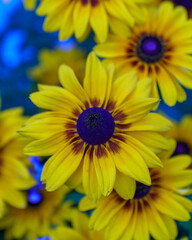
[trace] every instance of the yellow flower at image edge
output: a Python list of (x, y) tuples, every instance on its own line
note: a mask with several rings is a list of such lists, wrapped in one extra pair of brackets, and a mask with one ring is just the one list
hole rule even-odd
[(34, 181), (31, 177), (27, 168), (27, 165), (29, 165), (28, 159), (23, 154), (23, 149), (26, 144), (22, 137), (15, 131), (20, 128), (26, 119), (22, 116), (23, 110), (20, 108), (12, 108), (14, 109), (5, 110), (0, 112), (0, 129), (1, 133), (0, 138), (0, 196), (0, 217), (4, 214), (6, 208), (5, 203), (8, 203), (13, 206), (19, 208), (24, 208), (27, 203), (24, 195), (22, 191), (28, 188), (34, 184)]
[(69, 240), (85, 240), (83, 239), (90, 240), (104, 240), (104, 236), (103, 233), (98, 232), (89, 230), (88, 225), (89, 219), (87, 215), (80, 212), (76, 210), (72, 210), (74, 211), (71, 211), (71, 218), (70, 220), (71, 228), (66, 226), (60, 226), (50, 231), (51, 240), (64, 240), (62, 239)]
[[(177, 227), (174, 220), (183, 221), (187, 221), (191, 218), (189, 212), (192, 212), (192, 202), (180, 194), (180, 189), (187, 187), (192, 183), (192, 170), (186, 169), (191, 163), (191, 158), (186, 155), (175, 156), (170, 158), (171, 152), (168, 154), (167, 152), (159, 156), (163, 162), (163, 168), (154, 169), (150, 169), (150, 173), (152, 181), (151, 186), (147, 186), (139, 182), (136, 183), (136, 191), (133, 199), (127, 201), (123, 199), (114, 191), (107, 197), (102, 197), (90, 219), (90, 227), (99, 231), (104, 230), (105, 232), (106, 240), (126, 240), (130, 239), (141, 240), (150, 240), (150, 235), (157, 240), (166, 240), (175, 239), (177, 235)], [(80, 203), (80, 209), (84, 210), (89, 208), (87, 204), (86, 196)]]
[(57, 85), (59, 84), (58, 71), (59, 67), (61, 64), (65, 64), (72, 68), (74, 71), (79, 80), (82, 82), (85, 65), (85, 53), (80, 51), (76, 49), (74, 49), (70, 51), (63, 51), (59, 49), (49, 50), (50, 49), (45, 49), (40, 52), (39, 57), (39, 65), (30, 70), (29, 75), (29, 76), (35, 80), (39, 83), (51, 85)]
[(133, 0), (67, 0), (63, 1), (57, 0), (51, 1), (47, 0), (43, 0), (37, 10), (38, 15), (46, 16), (44, 24), (44, 30), (49, 32), (60, 31), (59, 38), (62, 40), (66, 39), (70, 37), (75, 33), (76, 38), (79, 40), (85, 39), (92, 29), (95, 33), (97, 37), (100, 42), (104, 42), (107, 39), (109, 24), (111, 28), (120, 21), (126, 22), (133, 27), (134, 22), (137, 22), (143, 20), (142, 14), (139, 14), (140, 8), (143, 4), (146, 4), (152, 0), (139, 0), (141, 1)]
[(125, 37), (118, 33), (119, 29), (125, 29), (126, 36), (129, 28), (118, 26), (117, 31), (117, 35), (111, 36), (106, 42), (95, 47), (95, 51), (98, 56), (107, 58), (108, 60), (113, 61), (118, 68), (120, 73), (122, 74), (134, 69), (139, 72), (139, 79), (147, 77), (152, 78), (152, 96), (159, 98), (158, 87), (159, 87), (163, 100), (170, 106), (175, 105), (177, 101), (182, 102), (186, 99), (186, 94), (181, 85), (192, 90), (192, 56), (190, 55), (192, 52), (192, 20), (187, 20), (187, 13), (184, 8), (179, 6), (174, 8), (173, 4), (170, 2), (164, 2), (156, 10), (156, 8), (152, 11), (146, 9), (143, 13), (145, 16), (145, 22), (139, 25), (135, 25), (129, 32), (129, 36)]
[[(169, 148), (169, 142), (158, 132), (169, 130), (172, 125), (169, 121), (160, 115), (155, 113), (148, 113), (159, 103), (159, 99), (149, 98), (151, 82), (150, 79), (146, 79), (137, 84), (137, 76), (136, 72), (131, 72), (116, 79), (113, 78), (114, 66), (110, 65), (106, 69), (101, 63), (92, 52), (87, 59), (85, 79), (82, 87), (76, 78), (73, 71), (68, 67), (64, 65), (60, 68), (60, 78), (61, 84), (65, 88), (39, 85), (40, 92), (33, 93), (30, 97), (34, 104), (41, 108), (49, 110), (50, 111), (38, 114), (27, 121), (26, 125), (19, 132), (33, 140), (24, 150), (25, 153), (32, 156), (48, 156), (52, 155), (45, 164), (42, 175), (42, 180), (46, 185), (47, 191), (53, 191), (65, 183), (72, 187), (76, 187), (82, 183), (86, 193), (92, 198), (96, 200), (103, 194), (108, 196), (114, 188), (126, 198), (133, 196), (135, 189), (135, 183), (131, 177), (145, 184), (150, 185), (151, 181), (148, 167), (159, 167), (163, 165), (154, 152)], [(125, 183), (129, 183), (130, 187), (129, 191), (123, 187)]]
[(62, 203), (66, 195), (69, 191), (67, 187), (63, 187), (53, 192), (48, 192), (41, 186), (33, 186), (33, 187), (24, 192), (27, 201), (27, 205), (24, 209), (20, 209), (13, 207), (9, 206), (7, 210), (7, 214), (0, 221), (0, 229), (5, 230), (5, 239), (27, 239), (31, 240), (35, 239), (39, 237), (43, 237), (48, 235), (52, 225), (56, 225), (63, 224), (70, 219), (72, 202), (65, 202), (63, 205)]

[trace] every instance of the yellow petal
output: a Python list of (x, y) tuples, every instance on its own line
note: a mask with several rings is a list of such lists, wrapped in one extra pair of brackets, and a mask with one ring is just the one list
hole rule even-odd
[(90, 22), (92, 28), (98, 38), (100, 42), (105, 42), (108, 34), (108, 17), (106, 12), (103, 6), (104, 5), (100, 3), (96, 5), (98, 6), (93, 7), (91, 11)]
[(134, 197), (135, 192), (136, 188), (136, 184), (135, 180), (125, 175), (118, 171), (117, 170), (116, 176), (115, 187), (114, 185), (115, 190), (122, 198), (126, 200), (131, 199)]
[(100, 61), (93, 52), (91, 53), (90, 53), (87, 59), (86, 68), (86, 72), (84, 82), (84, 88), (91, 100), (93, 105), (94, 106), (93, 102), (97, 102), (95, 106), (101, 107), (105, 100), (107, 93), (111, 90), (107, 88), (111, 86), (109, 77), (108, 79), (106, 70)]
[(76, 96), (82, 103), (89, 102), (88, 97), (86, 93), (82, 87), (80, 83), (77, 79), (75, 75), (73, 70), (69, 67), (68, 66), (63, 64), (59, 69), (59, 75), (60, 81), (63, 87)]

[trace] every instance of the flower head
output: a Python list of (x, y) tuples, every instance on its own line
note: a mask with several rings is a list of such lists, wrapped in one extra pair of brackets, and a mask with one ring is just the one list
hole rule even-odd
[(62, 188), (50, 193), (45, 190), (43, 186), (35, 186), (24, 192), (27, 201), (27, 205), (24, 209), (20, 209), (13, 207), (8, 206), (7, 213), (0, 221), (0, 229), (5, 230), (5, 237), (8, 239), (19, 239), (23, 238), (31, 240), (39, 237), (43, 237), (49, 234), (50, 229), (52, 225), (62, 224), (66, 220), (70, 219), (71, 208), (72, 204), (71, 202), (67, 202), (62, 205), (62, 202), (69, 190), (65, 187)]
[[(115, 191), (107, 197), (102, 197), (92, 215), (90, 221), (90, 227), (99, 231), (104, 230), (106, 235), (106, 240), (115, 240), (119, 239), (123, 240), (132, 239), (136, 239), (143, 240), (150, 239), (150, 235), (155, 239), (175, 239), (177, 235), (177, 227), (174, 220), (187, 221), (191, 218), (189, 212), (192, 212), (192, 202), (188, 199), (182, 196), (180, 189), (184, 188), (192, 183), (192, 170), (186, 169), (191, 163), (191, 158), (186, 155), (175, 156), (170, 158), (171, 152), (161, 154), (161, 159), (163, 162), (163, 168), (154, 169), (150, 169), (150, 173), (152, 181), (151, 185), (147, 186), (139, 182), (136, 182), (136, 191), (132, 200), (123, 200)], [(83, 207), (82, 202), (80, 207)]]
[(63, 240), (63, 236), (65, 236), (65, 239), (71, 240), (75, 239), (76, 240), (80, 240), (84, 239), (89, 240), (104, 240), (104, 236), (103, 233), (89, 230), (88, 225), (89, 219), (87, 215), (80, 212), (76, 210), (72, 210), (74, 211), (71, 211), (71, 218), (69, 222), (71, 225), (71, 227), (65, 226), (60, 226), (50, 231), (50, 235), (52, 240)]
[(71, 67), (74, 71), (79, 80), (83, 81), (83, 76), (85, 64), (85, 53), (81, 52), (76, 49), (74, 49), (70, 51), (65, 51), (65, 52), (59, 49), (56, 49), (52, 51), (48, 50), (42, 50), (39, 55), (39, 65), (32, 69), (29, 73), (30, 76), (39, 83), (51, 85), (57, 85), (59, 84), (58, 71), (59, 67), (61, 64), (65, 64)]
[(43, 0), (37, 10), (37, 14), (42, 15), (46, 15), (47, 17), (45, 21), (44, 26), (45, 31), (51, 32), (60, 30), (59, 38), (63, 40), (68, 38), (74, 33), (78, 40), (84, 39), (89, 33), (92, 28), (100, 42), (104, 42), (107, 38), (109, 25), (113, 28), (113, 22), (117, 20), (126, 22), (133, 27), (134, 21), (141, 21), (141, 17), (139, 13), (140, 7), (145, 4), (151, 1), (151, 0), (110, 0), (63, 0), (65, 1), (55, 0), (50, 2), (49, 0)]
[(22, 191), (30, 187), (34, 184), (34, 180), (31, 177), (27, 168), (29, 164), (28, 158), (23, 155), (23, 149), (26, 144), (22, 137), (15, 131), (22, 126), (25, 119), (22, 115), (23, 110), (20, 108), (15, 108), (7, 110), (0, 112), (0, 129), (1, 133), (0, 138), (0, 196), (0, 217), (4, 214), (6, 207), (5, 203), (8, 203), (13, 206), (19, 208), (24, 208), (27, 203), (24, 195)]
[[(142, 24), (138, 24), (133, 27), (129, 31), (127, 27), (122, 28), (119, 26), (116, 30), (117, 35), (109, 37), (106, 43), (100, 44), (94, 48), (99, 56), (107, 58), (115, 62), (115, 64), (119, 69), (119, 73), (124, 73), (134, 69), (139, 72), (139, 78), (149, 77), (152, 78), (152, 97), (159, 97), (158, 88), (159, 87), (163, 100), (170, 106), (175, 105), (177, 101), (182, 102), (187, 98), (185, 92), (179, 83), (185, 87), (192, 89), (192, 56), (189, 54), (192, 53), (192, 31), (188, 30), (192, 28), (192, 20), (188, 20), (186, 10), (182, 7), (174, 7), (171, 2), (164, 2), (157, 8), (145, 10), (145, 22)], [(119, 29), (125, 29), (125, 35), (129, 32), (129, 36), (121, 36), (122, 31), (118, 33)]]
[[(137, 84), (137, 72), (132, 72), (128, 73), (115, 80), (113, 76), (114, 67), (110, 64), (106, 69), (95, 55), (92, 52), (87, 59), (85, 79), (82, 87), (76, 78), (73, 71), (69, 67), (62, 65), (59, 72), (61, 84), (65, 88), (40, 85), (40, 92), (31, 94), (31, 99), (38, 107), (49, 110), (32, 117), (20, 131), (20, 133), (33, 139), (33, 141), (23, 151), (32, 156), (47, 156), (52, 155), (46, 163), (43, 170), (42, 177), (42, 181), (46, 184), (47, 190), (52, 191), (56, 189), (65, 183), (73, 187), (75, 187), (82, 183), (86, 193), (92, 198), (96, 200), (103, 194), (108, 196), (114, 187), (126, 197), (130, 196), (126, 191), (122, 191), (122, 184), (126, 182), (134, 183), (130, 177), (147, 185), (151, 184), (150, 176), (148, 167), (158, 167), (162, 165), (161, 162), (154, 152), (170, 148), (167, 140), (158, 133), (161, 131), (167, 131), (171, 125), (169, 121), (158, 114), (149, 112), (158, 104), (159, 99), (149, 98), (150, 87), (151, 83), (150, 79), (146, 79)], [(134, 187), (131, 195), (134, 193)]]

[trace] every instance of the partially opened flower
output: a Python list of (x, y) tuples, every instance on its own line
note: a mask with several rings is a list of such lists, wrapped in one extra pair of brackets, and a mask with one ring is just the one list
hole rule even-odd
[[(187, 98), (184, 90), (180, 85), (180, 84), (187, 88), (192, 89), (192, 56), (190, 55), (192, 52), (192, 20), (188, 20), (186, 10), (182, 7), (179, 6), (174, 8), (174, 5), (170, 2), (164, 2), (157, 8), (145, 10), (143, 13), (145, 16), (145, 21), (143, 24), (137, 25), (131, 28), (129, 36), (127, 37), (116, 35), (109, 38), (106, 43), (101, 44), (95, 47), (95, 51), (99, 56), (107, 58), (113, 61), (118, 68), (120, 73), (124, 73), (134, 69), (139, 72), (139, 78), (149, 77), (152, 78), (152, 96), (159, 98), (158, 87), (159, 87), (163, 100), (170, 106), (175, 105), (177, 101), (182, 102)], [(116, 28), (118, 34), (119, 29), (125, 29), (125, 36), (127, 34), (128, 29), (122, 28), (119, 24)]]
[[(115, 240), (119, 239), (124, 240), (132, 239), (141, 240), (150, 240), (150, 235), (157, 240), (166, 240), (175, 239), (177, 235), (177, 227), (174, 220), (183, 221), (188, 221), (190, 218), (190, 212), (192, 212), (192, 202), (188, 199), (182, 196), (180, 189), (185, 187), (192, 183), (192, 170), (186, 169), (191, 163), (191, 158), (186, 155), (175, 156), (171, 158), (169, 156), (172, 152), (161, 154), (161, 158), (163, 162), (163, 168), (154, 169), (150, 169), (150, 173), (152, 180), (151, 186), (147, 186), (139, 182), (136, 182), (136, 191), (133, 199), (127, 201), (121, 198), (115, 191), (108, 196), (101, 199), (93, 213), (90, 220), (90, 227), (98, 231), (103, 230), (105, 231), (106, 240)], [(128, 184), (126, 188), (130, 188)], [(82, 202), (80, 207), (83, 207)]]
[(50, 232), (51, 240), (64, 240), (62, 239), (69, 240), (104, 240), (104, 236), (103, 233), (95, 231), (91, 231), (88, 227), (89, 219), (87, 215), (80, 212), (76, 210), (72, 210), (74, 211), (71, 211), (71, 218), (69, 222), (71, 226), (72, 227), (66, 226), (60, 226), (54, 229), (50, 230)]
[(75, 187), (82, 183), (86, 193), (92, 198), (96, 200), (103, 194), (106, 196), (110, 194), (114, 187), (124, 195), (128, 194), (123, 188), (125, 182), (129, 182), (133, 187), (133, 195), (135, 188), (135, 184), (131, 177), (145, 184), (150, 185), (151, 181), (148, 167), (158, 167), (162, 165), (161, 162), (154, 152), (170, 148), (167, 140), (158, 133), (170, 129), (171, 123), (166, 119), (158, 114), (149, 112), (158, 104), (159, 100), (154, 98), (149, 98), (150, 87), (151, 83), (150, 79), (146, 79), (137, 84), (137, 72), (131, 72), (116, 79), (113, 78), (114, 66), (110, 65), (106, 69), (92, 52), (87, 61), (85, 78), (82, 87), (76, 78), (73, 71), (69, 67), (62, 65), (60, 69), (60, 78), (61, 84), (65, 88), (40, 85), (40, 92), (33, 93), (30, 98), (38, 107), (49, 110), (32, 117), (20, 131), (20, 133), (31, 138), (32, 142), (24, 150), (25, 153), (32, 156), (47, 156), (52, 155), (46, 163), (43, 170), (42, 176), (42, 180), (46, 185), (47, 190), (52, 191), (56, 189), (65, 183), (73, 187)]
[(69, 38), (75, 33), (75, 35), (78, 40), (83, 39), (89, 34), (92, 28), (100, 42), (104, 42), (107, 38), (109, 25), (113, 25), (114, 17), (117, 21), (121, 20), (132, 26), (135, 21), (141, 21), (141, 16), (139, 12), (141, 6), (151, 1), (152, 0), (56, 0), (52, 1), (48, 0), (43, 0), (37, 10), (37, 14), (42, 15), (46, 15), (47, 17), (44, 24), (44, 30), (49, 32), (60, 31), (59, 38), (63, 40)]
[(36, 4), (37, 0), (22, 0), (25, 8), (28, 10), (33, 10), (36, 6)]
[(69, 191), (69, 188), (63, 187), (60, 189), (51, 193), (46, 191), (43, 186), (35, 186), (31, 188), (24, 192), (27, 201), (27, 205), (24, 209), (20, 209), (13, 207), (9, 206), (5, 217), (0, 220), (0, 229), (5, 230), (5, 239), (27, 239), (31, 240), (39, 237), (43, 237), (48, 235), (52, 225), (63, 224), (69, 219), (70, 219), (72, 202), (65, 202), (63, 205), (62, 203), (66, 195)]
[(47, 49), (48, 50), (42, 50), (39, 55), (39, 65), (30, 70), (29, 75), (31, 77), (39, 83), (51, 85), (58, 85), (59, 83), (58, 69), (61, 64), (65, 64), (72, 68), (74, 71), (79, 80), (83, 81), (83, 77), (85, 65), (85, 53), (76, 49), (75, 49), (68, 51), (63, 51), (59, 49), (56, 49), (51, 51)]
[(24, 208), (27, 203), (24, 195), (22, 191), (28, 188), (34, 184), (34, 180), (30, 176), (27, 166), (29, 163), (28, 159), (23, 154), (23, 149), (26, 144), (25, 143), (20, 135), (16, 131), (24, 123), (25, 119), (22, 115), (23, 111), (20, 107), (7, 110), (0, 112), (0, 165), (0, 216), (1, 218), (6, 209), (6, 203), (18, 208)]

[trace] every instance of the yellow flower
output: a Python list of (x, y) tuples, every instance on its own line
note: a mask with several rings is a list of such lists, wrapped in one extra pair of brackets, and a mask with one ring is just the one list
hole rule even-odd
[(5, 203), (8, 203), (13, 206), (19, 208), (23, 208), (27, 205), (24, 194), (21, 192), (34, 184), (34, 182), (29, 173), (27, 167), (28, 160), (23, 154), (23, 149), (25, 145), (24, 141), (16, 132), (17, 129), (20, 128), (24, 121), (24, 117), (22, 115), (23, 110), (20, 108), (15, 108), (7, 110), (0, 112), (0, 129), (1, 133), (0, 138), (0, 216), (2, 217), (6, 209)]
[(190, 154), (192, 157), (192, 116), (188, 115), (184, 116), (179, 124), (177, 124), (175, 123), (173, 128), (169, 131), (168, 135), (176, 140), (177, 144), (175, 151), (173, 154), (175, 155), (186, 154)]
[(29, 75), (38, 82), (44, 84), (53, 85), (57, 85), (59, 84), (58, 71), (59, 67), (61, 64), (65, 64), (71, 67), (74, 71), (77, 77), (82, 81), (83, 77), (84, 70), (85, 64), (85, 54), (75, 49), (65, 52), (61, 50), (57, 49), (56, 49), (52, 51), (48, 50), (42, 50), (39, 55), (39, 65), (33, 69), (29, 72)]
[[(171, 106), (175, 105), (177, 101), (182, 102), (186, 99), (186, 94), (184, 90), (177, 81), (179, 81), (184, 87), (192, 89), (192, 56), (188, 54), (192, 53), (192, 20), (187, 20), (187, 13), (185, 9), (181, 7), (174, 7), (171, 2), (164, 2), (156, 9), (145, 10), (145, 23), (140, 25), (136, 25), (130, 30), (128, 38), (120, 35), (111, 36), (106, 43), (100, 44), (94, 48), (99, 56), (107, 58), (115, 63), (121, 73), (127, 72), (131, 70), (137, 70), (139, 73), (139, 78), (149, 77), (152, 78), (152, 96), (159, 98), (157, 85), (165, 102), (165, 103)], [(119, 25), (116, 29), (125, 29), (126, 35), (129, 29), (123, 28)]]
[[(151, 234), (154, 239), (165, 240), (175, 239), (177, 235), (177, 227), (174, 220), (183, 221), (187, 221), (191, 218), (189, 212), (192, 212), (192, 202), (180, 194), (180, 189), (185, 187), (192, 183), (192, 170), (186, 169), (191, 163), (191, 158), (186, 155), (175, 156), (170, 158), (170, 153), (164, 152), (166, 153), (161, 154), (161, 159), (163, 163), (163, 168), (154, 169), (150, 169), (150, 173), (152, 180), (151, 186), (147, 186), (139, 182), (136, 183), (136, 191), (133, 199), (127, 201), (121, 198), (115, 191), (107, 197), (102, 197), (90, 219), (90, 228), (99, 231), (104, 230), (105, 232), (106, 240), (115, 240), (119, 239), (124, 240), (132, 239), (139, 240), (149, 240)], [(128, 189), (129, 185), (126, 186)]]
[(25, 209), (20, 209), (12, 207), (9, 207), (7, 213), (4, 218), (0, 219), (0, 229), (5, 230), (5, 239), (12, 239), (14, 238), (19, 239), (23, 238), (31, 240), (40, 237), (47, 236), (50, 230), (51, 224), (55, 225), (62, 224), (64, 220), (70, 219), (71, 210), (72, 202), (67, 202), (62, 204), (63, 199), (68, 192), (68, 188), (64, 187), (56, 191), (50, 193), (46, 191), (43, 187), (38, 186), (34, 186), (34, 187), (25, 192), (25, 196), (28, 203)]
[(60, 31), (59, 37), (61, 40), (66, 39), (70, 37), (75, 33), (76, 38), (79, 40), (86, 38), (92, 28), (95, 33), (97, 37), (100, 42), (104, 42), (107, 39), (109, 24), (112, 28), (116, 21), (122, 21), (126, 22), (133, 27), (134, 21), (141, 21), (140, 8), (143, 4), (150, 2), (152, 0), (61, 0), (57, 0), (51, 1), (47, 0), (43, 0), (37, 10), (37, 14), (42, 15), (46, 15), (47, 17), (44, 24), (44, 30), (49, 32)]
[[(101, 63), (94, 53), (91, 53), (88, 58), (86, 66), (86, 73), (82, 87), (76, 78), (74, 72), (69, 67), (62, 65), (59, 72), (61, 84), (64, 88), (58, 87), (40, 85), (40, 92), (33, 93), (30, 97), (33, 103), (39, 107), (50, 111), (38, 114), (30, 119), (20, 131), (20, 133), (33, 139), (32, 143), (26, 146), (24, 153), (33, 156), (48, 156), (52, 155), (46, 163), (43, 170), (42, 177), (42, 181), (47, 184), (47, 190), (52, 191), (66, 183), (74, 188), (82, 182), (86, 193), (92, 198), (96, 200), (103, 194), (108, 196), (115, 186), (116, 190), (121, 192), (123, 182), (135, 183), (130, 177), (146, 184), (151, 185), (151, 181), (148, 167), (158, 167), (162, 165), (160, 159), (152, 152), (170, 148), (167, 140), (158, 133), (160, 131), (166, 131), (170, 129), (171, 123), (166, 119), (155, 113), (148, 113), (159, 103), (159, 99), (149, 98), (151, 82), (150, 79), (146, 79), (137, 84), (137, 72), (132, 72), (128, 73), (116, 79), (113, 78), (114, 67), (110, 64), (106, 69)], [(123, 191), (124, 197), (129, 197), (129, 193)]]
[(104, 240), (104, 236), (103, 233), (89, 230), (88, 225), (89, 220), (88, 216), (76, 210), (73, 210), (71, 213), (72, 216), (70, 221), (69, 221), (71, 225), (71, 228), (66, 226), (60, 226), (57, 228), (50, 231), (51, 240), (64, 240), (62, 239), (69, 240)]
[(28, 10), (33, 10), (36, 6), (36, 0), (22, 0), (25, 8)]

